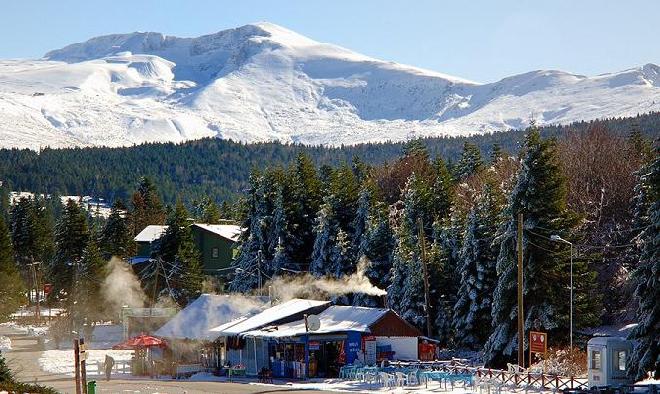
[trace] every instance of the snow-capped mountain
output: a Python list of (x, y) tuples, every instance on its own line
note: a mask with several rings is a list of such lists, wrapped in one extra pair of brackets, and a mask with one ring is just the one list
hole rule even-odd
[(352, 144), (371, 141), (402, 140), (423, 136), (469, 134), (523, 127), (531, 117), (543, 124), (628, 115), (660, 110), (660, 67), (652, 64), (620, 72), (589, 77), (557, 71), (535, 71), (510, 77), (494, 83), (482, 84), (426, 70), (371, 58), (334, 45), (317, 42), (274, 24), (258, 23), (195, 38), (178, 38), (155, 33), (137, 33), (102, 36), (47, 53), (42, 60), (0, 60), (0, 146), (29, 148), (100, 145), (121, 146), (150, 141), (181, 141), (211, 136), (251, 142), (270, 140), (290, 141), (311, 144)]

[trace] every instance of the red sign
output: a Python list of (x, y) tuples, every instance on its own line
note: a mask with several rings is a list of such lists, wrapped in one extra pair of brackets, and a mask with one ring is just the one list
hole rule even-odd
[(48, 295), (52, 292), (53, 288), (53, 285), (48, 283), (43, 285), (43, 292), (47, 295)]
[(529, 335), (531, 336), (529, 341), (530, 345), (530, 353), (541, 353), (545, 354), (547, 351), (547, 333), (541, 332), (530, 331)]

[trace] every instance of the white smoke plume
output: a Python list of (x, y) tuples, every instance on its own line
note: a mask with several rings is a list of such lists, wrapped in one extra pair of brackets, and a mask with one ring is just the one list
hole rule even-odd
[(113, 256), (107, 263), (107, 275), (101, 287), (102, 295), (113, 311), (118, 311), (125, 305), (134, 308), (144, 307), (146, 301), (146, 297), (141, 287), (140, 282), (129, 265), (124, 261)]
[(296, 298), (321, 299), (353, 293), (362, 293), (374, 296), (382, 296), (388, 293), (384, 290), (379, 288), (371, 284), (368, 278), (365, 274), (369, 261), (364, 257), (358, 262), (357, 270), (354, 274), (340, 278), (324, 277), (319, 278), (307, 273), (297, 276), (284, 276), (275, 278), (267, 284), (270, 288), (272, 295), (279, 300), (284, 301)]

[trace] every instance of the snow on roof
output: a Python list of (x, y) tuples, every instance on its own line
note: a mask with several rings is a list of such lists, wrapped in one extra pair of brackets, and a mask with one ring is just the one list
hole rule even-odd
[(315, 307), (329, 304), (329, 301), (320, 301), (300, 299), (293, 299), (281, 304), (276, 305), (261, 312), (237, 324), (230, 327), (216, 327), (210, 330), (215, 334), (228, 336), (241, 334), (247, 331), (254, 330), (293, 315), (304, 312)]
[[(350, 331), (365, 332), (370, 332), (370, 327), (385, 315), (389, 309), (348, 306), (331, 306), (318, 315), (320, 322), (320, 328), (313, 333), (330, 333)], [(300, 320), (294, 322), (283, 324), (276, 327), (267, 327), (263, 329), (244, 332), (244, 336), (270, 337), (275, 338), (301, 335), (306, 333), (304, 320)]]
[(160, 238), (164, 234), (167, 229), (167, 226), (159, 225), (149, 225), (143, 229), (134, 239), (135, 242), (152, 242)]
[(203, 229), (221, 236), (227, 239), (232, 241), (237, 242), (243, 230), (238, 225), (216, 224), (210, 224), (196, 223), (193, 225)]
[(147, 262), (151, 260), (151, 258), (147, 256), (137, 256), (126, 259), (128, 260), (126, 261), (131, 265), (139, 264)]
[(240, 317), (260, 312), (268, 305), (268, 299), (264, 297), (248, 297), (236, 295), (217, 295), (203, 294), (179, 312), (168, 322), (155, 332), (156, 336), (168, 338), (201, 340), (214, 338), (209, 333), (209, 329), (234, 320)]
[(583, 329), (578, 331), (583, 334), (595, 337), (604, 337), (608, 336), (615, 337), (627, 337), (631, 330), (637, 326), (637, 323), (629, 323), (631, 324), (607, 325)]

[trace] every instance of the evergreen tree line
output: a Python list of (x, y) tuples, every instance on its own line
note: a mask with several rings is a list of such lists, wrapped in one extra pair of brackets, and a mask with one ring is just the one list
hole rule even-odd
[(70, 323), (78, 327), (86, 321), (90, 323), (114, 317), (113, 311), (107, 309), (108, 302), (102, 293), (103, 283), (110, 267), (107, 262), (112, 258), (127, 260), (135, 254), (134, 237), (149, 224), (168, 225), (167, 231), (152, 249), (153, 263), (140, 272), (143, 287), (151, 302), (156, 303), (167, 297), (180, 305), (185, 305), (201, 293), (203, 278), (199, 253), (193, 241), (189, 223), (190, 218), (216, 224), (220, 219), (220, 209), (213, 201), (205, 200), (196, 204), (194, 217), (179, 200), (174, 206), (164, 206), (154, 184), (149, 178), (142, 178), (127, 206), (122, 200), (115, 201), (107, 219), (100, 218), (85, 210), (80, 201), (68, 200), (63, 203), (58, 196), (21, 197), (10, 203), (5, 185), (2, 189), (2, 206), (8, 208), (0, 213), (0, 298), (3, 302), (0, 308), (0, 321), (5, 320), (21, 306), (26, 304), (28, 290), (47, 283), (53, 287), (45, 302), (67, 308)]
[[(205, 139), (180, 144), (168, 143), (155, 143), (123, 148), (98, 148), (44, 149), (39, 152), (14, 149), (0, 149), (0, 180), (11, 185), (12, 190), (21, 190), (58, 195), (89, 195), (112, 201), (116, 199), (130, 200), (135, 185), (143, 175), (157, 180), (159, 195), (165, 203), (173, 205), (179, 195), (187, 205), (207, 197), (219, 203), (233, 199), (245, 192), (251, 169), (277, 165), (290, 166), (301, 152), (307, 154), (316, 165), (337, 165), (357, 155), (370, 165), (379, 165), (394, 160), (402, 154), (406, 143), (374, 143), (351, 146), (329, 147), (274, 143), (247, 144), (217, 139)], [(524, 140), (525, 130), (514, 130), (466, 137), (450, 137), (428, 138), (422, 141), (432, 157), (440, 156), (449, 161), (458, 161), (465, 141), (475, 145), (488, 156), (494, 143), (498, 143), (505, 152), (518, 153)], [(654, 135), (660, 127), (660, 114), (654, 113), (631, 118), (616, 118), (606, 120), (610, 132), (625, 136), (635, 123), (645, 135)], [(548, 126), (540, 129), (543, 137), (561, 137), (588, 129), (593, 122), (580, 122), (565, 126)]]
[[(658, 368), (657, 171), (658, 154), (636, 125), (625, 138), (610, 131), (605, 123), (594, 123), (583, 133), (567, 141), (543, 137), (536, 126), (528, 130), (519, 153), (513, 157), (497, 145), (491, 147), (489, 157), (485, 160), (479, 147), (466, 141), (459, 159), (452, 163), (431, 154), (421, 140), (408, 143), (399, 159), (376, 167), (356, 158), (336, 166), (316, 166), (311, 157), (301, 153), (291, 165), (252, 171), (241, 209), (243, 233), (229, 290), (250, 293), (266, 278), (309, 272), (318, 277), (342, 278), (362, 271), (373, 285), (387, 290), (386, 300), (357, 293), (334, 298), (337, 303), (391, 307), (412, 324), (447, 345), (483, 351), (486, 364), (500, 367), (517, 355), (517, 260), (518, 214), (523, 214), (522, 232), (524, 274), (525, 330), (546, 330), (558, 345), (567, 345), (570, 319), (570, 265), (573, 256), (574, 309), (574, 330), (578, 330), (622, 318), (621, 309), (632, 308), (637, 314), (628, 317), (643, 322), (633, 334), (647, 345), (636, 348), (632, 373)], [(586, 185), (579, 182), (582, 173), (602, 174)], [(588, 154), (591, 160), (565, 162), (569, 156)], [(600, 167), (610, 162), (627, 164), (614, 174), (611, 166)], [(603, 302), (610, 297), (628, 300), (629, 305)], [(574, 243), (573, 255), (567, 244), (555, 241), (557, 237)], [(621, 271), (634, 273), (621, 279)], [(624, 282), (614, 287), (607, 285), (618, 281)], [(603, 265), (614, 266), (607, 270), (600, 270)]]

